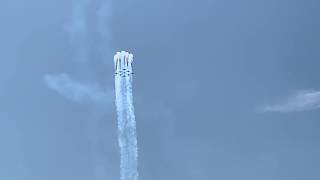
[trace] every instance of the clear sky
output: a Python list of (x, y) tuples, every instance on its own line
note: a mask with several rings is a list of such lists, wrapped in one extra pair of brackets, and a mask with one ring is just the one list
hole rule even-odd
[(139, 166), (140, 180), (320, 180), (320, 83), (316, 80), (320, 75), (320, 1), (316, 0), (161, 0), (118, 0), (58, 0), (52, 1), (30, 0), (0, 0), (0, 7), (0, 118), (0, 179), (7, 180), (119, 180), (119, 150), (117, 142), (117, 125), (113, 91), (113, 53), (120, 50), (128, 50), (135, 55), (134, 99), (136, 114), (139, 151)]

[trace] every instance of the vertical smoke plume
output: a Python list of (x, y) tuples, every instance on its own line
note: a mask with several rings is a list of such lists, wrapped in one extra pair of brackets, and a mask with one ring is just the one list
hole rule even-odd
[[(69, 21), (65, 24), (64, 29), (68, 34), (68, 38), (70, 45), (71, 52), (67, 52), (72, 56), (71, 60), (73, 61), (72, 74), (65, 72), (58, 74), (46, 74), (43, 79), (47, 87), (68, 99), (76, 103), (82, 104), (86, 104), (93, 107), (92, 116), (88, 121), (88, 133), (91, 143), (91, 151), (94, 180), (117, 179), (107, 171), (111, 168), (107, 161), (109, 157), (106, 157), (107, 151), (105, 147), (107, 140), (103, 139), (107, 134), (106, 129), (100, 130), (99, 125), (102, 121), (106, 121), (106, 119), (101, 119), (102, 115), (111, 109), (111, 103), (114, 99), (113, 95), (110, 96), (114, 90), (109, 86), (99, 84), (96, 69), (97, 65), (103, 65), (105, 60), (110, 59), (112, 50), (111, 45), (111, 27), (112, 15), (111, 0), (72, 0), (72, 5), (70, 11)], [(105, 69), (111, 69), (111, 67), (102, 67)]]
[(131, 64), (133, 59), (131, 54), (121, 51), (123, 52), (115, 54), (115, 66), (116, 70), (115, 77), (115, 83), (116, 103), (118, 119), (118, 125), (119, 141), (121, 160), (120, 164), (121, 176), (121, 180), (138, 180), (138, 155), (137, 148), (136, 125), (134, 111), (132, 91), (132, 69)]
[[(102, 58), (103, 58), (102, 61), (106, 61), (106, 59), (109, 64), (109, 60), (112, 54), (112, 49), (110, 46), (112, 38), (112, 35), (110, 29), (112, 17), (113, 17), (112, 2), (111, 0), (100, 0), (99, 6), (96, 13), (97, 17), (97, 30), (99, 38), (99, 44), (98, 51)], [(104, 58), (107, 57), (109, 58)]]
[(67, 30), (69, 36), (69, 40), (73, 48), (74, 60), (78, 62), (86, 62), (88, 58), (89, 55), (88, 42), (89, 31), (88, 24), (87, 9), (90, 3), (90, 0), (73, 0), (72, 2), (73, 6), (72, 7), (70, 21), (66, 26), (66, 32)]

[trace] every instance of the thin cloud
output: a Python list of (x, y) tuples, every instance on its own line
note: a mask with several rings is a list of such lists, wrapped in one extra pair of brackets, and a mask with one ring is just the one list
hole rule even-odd
[(72, 79), (66, 74), (61, 74), (57, 75), (47, 75), (43, 78), (47, 86), (51, 89), (57, 92), (61, 95), (68, 99), (78, 103), (90, 103), (94, 104), (99, 105), (107, 104), (113, 102), (113, 94), (111, 90), (107, 91), (102, 91), (98, 86), (94, 85), (84, 84), (77, 82)]
[(271, 105), (267, 105), (262, 108), (263, 112), (279, 112), (283, 113), (296, 112), (306, 111), (310, 110), (314, 110), (320, 108), (320, 91), (309, 90), (307, 91), (301, 91), (287, 98), (288, 99), (283, 102), (278, 104)]

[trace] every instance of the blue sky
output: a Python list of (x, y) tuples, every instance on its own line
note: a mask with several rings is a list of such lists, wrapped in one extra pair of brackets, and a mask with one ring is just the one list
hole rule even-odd
[(302, 180), (318, 180), (320, 176), (320, 146), (319, 142), (320, 92), (319, 76), (320, 2), (313, 0), (300, 1), (274, 0), (230, 0), (226, 1), (216, 0), (185, 1), (177, 0), (148, 1), (140, 0), (135, 1), (69, 0), (46, 1), (32, 0), (28, 1), (2, 0), (0, 4), (0, 60), (0, 100), (0, 179), (13, 180), (103, 180), (119, 180), (119, 150), (117, 142), (117, 126), (113, 92), (113, 53), (120, 50), (129, 50), (135, 55), (134, 99), (136, 114), (139, 149), (139, 166), (140, 180), (209, 180), (213, 179), (228, 180)]

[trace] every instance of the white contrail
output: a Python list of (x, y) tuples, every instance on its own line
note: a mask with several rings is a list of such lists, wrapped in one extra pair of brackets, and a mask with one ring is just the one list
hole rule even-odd
[(47, 86), (51, 89), (57, 92), (62, 95), (66, 98), (75, 102), (80, 103), (89, 103), (91, 104), (105, 106), (111, 104), (113, 98), (112, 97), (112, 91), (108, 91), (102, 90), (99, 86), (92, 84), (86, 84), (80, 83), (72, 79), (69, 75), (65, 74), (62, 74), (58, 75), (47, 75), (43, 78)]
[(116, 103), (118, 119), (119, 143), (121, 159), (120, 166), (120, 170), (121, 180), (138, 180), (138, 157), (137, 146), (136, 125), (134, 111), (132, 91), (132, 70), (131, 66), (132, 60), (132, 55), (126, 52), (120, 52), (122, 53), (117, 53), (115, 57), (115, 68), (116, 66), (115, 81)]
[[(107, 150), (101, 147), (108, 145), (106, 139), (101, 139), (106, 137), (108, 132), (100, 130), (99, 126), (102, 121), (107, 122), (102, 118), (102, 114), (109, 112), (110, 106), (114, 99), (113, 90), (106, 85), (102, 85), (95, 79), (96, 75), (95, 63), (105, 64), (105, 60), (111, 55), (111, 31), (112, 19), (113, 15), (112, 8), (112, 0), (71, 0), (71, 8), (68, 22), (64, 25), (64, 29), (68, 36), (70, 51), (71, 58), (74, 63), (69, 68), (73, 70), (73, 75), (68, 73), (48, 74), (44, 76), (44, 81), (49, 88), (57, 92), (73, 102), (90, 105), (92, 112), (92, 117), (87, 119), (88, 137), (90, 141), (90, 151), (93, 180), (99, 180), (114, 179), (110, 169), (112, 162), (108, 160), (108, 153), (112, 148)], [(109, 70), (108, 66), (105, 68)]]
[(87, 17), (87, 9), (90, 4), (90, 0), (73, 0), (72, 3), (71, 15), (69, 23), (65, 25), (65, 30), (67, 31), (70, 42), (73, 48), (73, 57), (76, 62), (80, 62), (82, 63), (86, 62), (89, 58), (88, 37), (89, 39), (89, 29)]
[(288, 97), (287, 100), (277, 104), (269, 105), (264, 106), (262, 109), (263, 112), (279, 112), (281, 113), (298, 112), (313, 110), (318, 109), (320, 108), (320, 91), (310, 90), (302, 90)]

